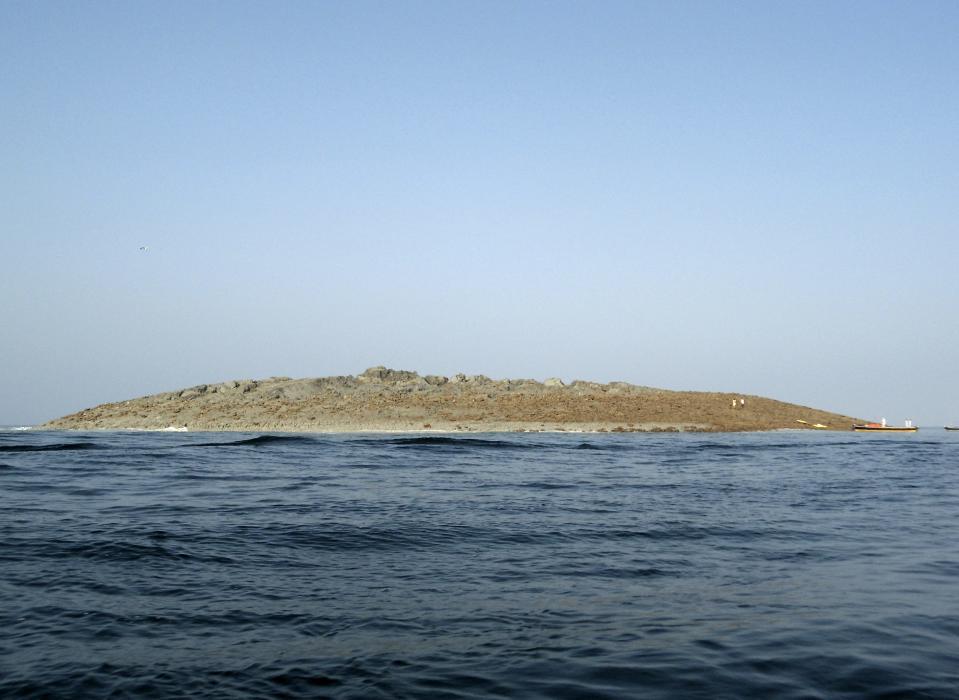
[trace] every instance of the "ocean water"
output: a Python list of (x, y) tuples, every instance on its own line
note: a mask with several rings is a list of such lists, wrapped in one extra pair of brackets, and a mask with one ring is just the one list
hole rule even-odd
[(790, 432), (763, 434), (304, 435), (0, 432), (0, 697), (667, 698), (959, 698), (959, 436), (928, 428), (911, 436)]

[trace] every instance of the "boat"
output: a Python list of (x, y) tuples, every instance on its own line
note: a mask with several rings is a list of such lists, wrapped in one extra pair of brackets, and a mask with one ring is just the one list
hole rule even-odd
[(944, 429), (948, 431), (959, 431), (959, 426), (945, 426)]
[(796, 419), (796, 422), (801, 424), (809, 428), (816, 429), (828, 429), (827, 425), (819, 423), (812, 424), (804, 420), (800, 419)]
[(905, 426), (895, 426), (887, 425), (884, 418), (881, 423), (876, 423), (856, 424), (852, 426), (852, 430), (858, 432), (894, 432), (898, 433), (907, 432), (917, 432), (919, 427), (913, 426), (911, 421), (907, 420)]

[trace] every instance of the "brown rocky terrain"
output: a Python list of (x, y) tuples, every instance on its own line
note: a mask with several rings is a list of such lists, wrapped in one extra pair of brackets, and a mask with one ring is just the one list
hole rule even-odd
[(374, 367), (359, 375), (306, 379), (277, 378), (223, 382), (101, 405), (47, 422), (40, 428), (94, 430), (138, 429), (161, 430), (325, 432), (441, 430), (445, 431), (751, 431), (793, 428), (846, 430), (859, 419), (757, 396), (726, 393), (673, 391), (615, 382), (607, 384), (579, 381), (493, 380), (481, 375), (448, 377)]

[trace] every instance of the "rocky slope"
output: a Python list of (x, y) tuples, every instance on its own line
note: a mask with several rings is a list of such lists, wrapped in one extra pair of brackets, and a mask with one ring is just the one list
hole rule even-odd
[(359, 375), (308, 379), (277, 378), (224, 382), (97, 406), (48, 422), (42, 429), (164, 429), (310, 432), (443, 430), (448, 431), (492, 431), (553, 430), (626, 432), (633, 431), (744, 431), (810, 427), (816, 423), (833, 430), (846, 430), (859, 419), (761, 397), (726, 393), (670, 391), (615, 382), (608, 384), (579, 381), (492, 380), (482, 375), (445, 377), (374, 367)]

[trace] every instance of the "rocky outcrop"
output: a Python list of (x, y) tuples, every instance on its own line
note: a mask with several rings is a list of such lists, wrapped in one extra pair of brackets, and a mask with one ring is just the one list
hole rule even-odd
[(286, 377), (204, 384), (181, 390), (96, 406), (41, 425), (45, 429), (171, 429), (311, 432), (385, 430), (514, 431), (520, 430), (645, 431), (738, 431), (804, 427), (818, 424), (845, 430), (859, 419), (761, 397), (727, 393), (670, 391), (620, 382), (604, 384), (580, 380), (567, 383), (557, 377), (541, 382), (529, 379), (494, 380), (483, 375), (421, 376), (416, 372), (376, 366), (356, 376), (293, 379)]

